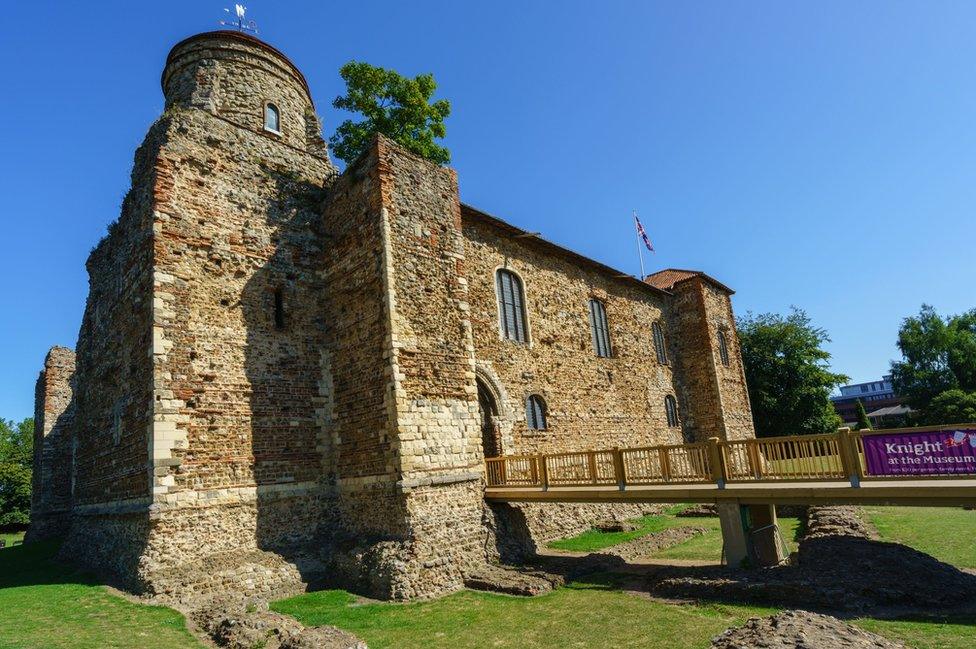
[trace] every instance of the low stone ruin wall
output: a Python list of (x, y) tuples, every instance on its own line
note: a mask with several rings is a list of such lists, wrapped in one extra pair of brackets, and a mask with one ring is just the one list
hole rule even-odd
[(665, 509), (665, 505), (653, 504), (606, 504), (576, 503), (517, 503), (512, 505), (523, 513), (528, 530), (532, 538), (540, 547), (553, 540), (575, 536), (605, 522), (628, 520), (651, 514), (660, 514)]

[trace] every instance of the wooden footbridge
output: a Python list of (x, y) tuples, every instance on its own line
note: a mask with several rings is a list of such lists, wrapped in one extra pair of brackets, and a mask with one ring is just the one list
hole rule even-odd
[(976, 423), (951, 426), (855, 432), (844, 428), (833, 434), (724, 441), (717, 438), (701, 443), (487, 458), (485, 499), (496, 502), (530, 502), (651, 503), (682, 502), (717, 503), (730, 562), (750, 556), (767, 564), (781, 557), (756, 557), (754, 533), (776, 527), (774, 504), (880, 504), (920, 506), (976, 505)]

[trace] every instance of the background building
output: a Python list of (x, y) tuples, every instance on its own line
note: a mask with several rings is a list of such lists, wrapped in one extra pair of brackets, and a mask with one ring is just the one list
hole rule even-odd
[(873, 426), (878, 427), (890, 424), (897, 425), (911, 411), (907, 406), (903, 405), (902, 400), (894, 391), (891, 375), (884, 375), (881, 380), (852, 384), (840, 387), (840, 395), (830, 397), (836, 411), (846, 425), (856, 424), (857, 420), (857, 400), (861, 401)]

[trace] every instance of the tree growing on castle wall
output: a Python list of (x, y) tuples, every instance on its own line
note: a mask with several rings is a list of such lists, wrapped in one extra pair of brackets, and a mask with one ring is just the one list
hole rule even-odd
[(871, 424), (864, 406), (861, 400), (857, 398), (856, 407), (857, 421), (856, 426), (856, 430), (868, 430), (872, 428)]
[(814, 326), (804, 311), (795, 308), (788, 316), (770, 313), (756, 315), (750, 314), (740, 323), (739, 334), (743, 359), (757, 437), (827, 433), (834, 430), (842, 423), (828, 397), (835, 387), (847, 381), (848, 377), (828, 371), (830, 355), (822, 346), (830, 340), (825, 330)]
[(383, 134), (408, 150), (438, 164), (445, 164), (451, 159), (449, 150), (433, 141), (446, 136), (444, 120), (450, 113), (450, 102), (442, 99), (430, 103), (437, 86), (432, 75), (422, 74), (410, 79), (396, 72), (361, 62), (352, 61), (342, 66), (340, 75), (346, 83), (346, 94), (332, 101), (335, 108), (359, 114), (366, 118), (361, 121), (345, 120), (338, 127), (330, 142), (334, 155), (348, 164), (355, 160), (376, 133)]
[(897, 343), (903, 359), (891, 363), (894, 391), (906, 399), (911, 407), (917, 411), (916, 419), (923, 424), (960, 423), (972, 419), (959, 419), (969, 412), (969, 403), (976, 400), (976, 308), (959, 315), (942, 318), (931, 305), (922, 305), (918, 315), (906, 318), (900, 328)]
[(0, 419), (0, 527), (23, 526), (29, 522), (33, 452), (34, 422), (32, 418), (28, 418), (18, 423)]

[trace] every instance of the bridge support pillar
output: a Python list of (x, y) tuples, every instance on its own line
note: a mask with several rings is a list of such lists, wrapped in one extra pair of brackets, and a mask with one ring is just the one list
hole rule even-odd
[(774, 505), (742, 505), (737, 502), (718, 502), (717, 507), (722, 531), (725, 556), (728, 566), (739, 567), (746, 559), (754, 566), (770, 566), (779, 564), (784, 558), (783, 549), (778, 538), (778, 525)]

